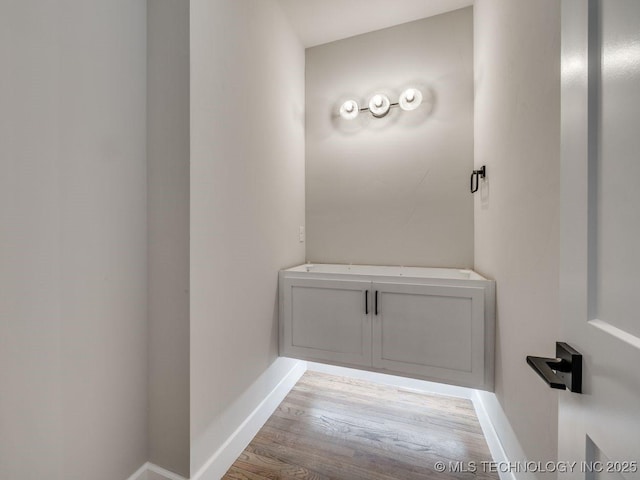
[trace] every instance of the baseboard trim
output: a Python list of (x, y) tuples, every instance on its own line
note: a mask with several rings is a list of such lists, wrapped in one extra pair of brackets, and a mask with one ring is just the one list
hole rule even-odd
[(190, 480), (219, 480), (231, 466), (273, 413), (289, 392), (307, 370), (307, 361), (298, 361), (267, 396), (242, 423), (225, 442), (205, 463)]
[[(503, 446), (497, 433), (492, 420), (488, 413), (482, 398), (476, 391), (472, 399), (477, 416), (494, 461), (499, 464), (508, 463), (508, 458)], [(499, 471), (500, 480), (516, 480), (515, 475), (512, 473)]]
[(495, 394), (482, 391), (476, 391), (473, 400), (480, 424), (495, 462), (502, 465), (504, 472), (498, 464), (498, 473), (501, 480), (537, 480), (536, 474), (520, 471), (509, 466), (525, 463), (527, 459), (515, 433)]
[(146, 462), (131, 476), (127, 480), (188, 480), (183, 477), (167, 470), (152, 463)]
[(146, 480), (146, 476), (147, 468), (149, 464), (149, 462), (147, 462), (141, 466), (137, 471), (130, 476), (127, 480)]

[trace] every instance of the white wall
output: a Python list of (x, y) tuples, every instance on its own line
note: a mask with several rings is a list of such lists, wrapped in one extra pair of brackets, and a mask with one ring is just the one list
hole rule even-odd
[[(553, 460), (557, 454), (557, 393), (547, 387), (525, 363), (526, 355), (554, 356), (559, 324), (558, 286), (559, 262), (560, 38), (560, 4), (554, 0), (475, 0), (475, 167), (487, 164), (488, 178), (475, 198), (475, 270), (497, 281), (496, 395), (528, 459), (533, 460)], [(507, 425), (496, 425), (503, 442), (510, 436)], [(508, 451), (514, 443), (504, 443)], [(514, 452), (506, 451), (514, 461)]]
[[(469, 191), (469, 177), (473, 163), (473, 11), (472, 7), (306, 49), (306, 184), (307, 260), (315, 262), (460, 267), (473, 267), (473, 199)], [(343, 120), (337, 113), (342, 102), (353, 97), (363, 106), (375, 92), (386, 92), (394, 103), (407, 86), (418, 86), (425, 94), (425, 104), (412, 113), (394, 109), (384, 119), (375, 119), (366, 111), (353, 120)]]
[(148, 147), (147, 176), (148, 181), (149, 301), (149, 460), (155, 464), (185, 476), (189, 476), (189, 183), (190, 102), (189, 89), (189, 1), (153, 0), (148, 2), (148, 18), (147, 143)]
[(191, 377), (191, 475), (195, 473), (279, 381), (290, 366), (285, 359), (277, 360), (277, 270), (304, 261), (304, 244), (298, 242), (298, 227), (304, 224), (304, 51), (274, 0), (238, 0), (230, 1), (192, 0), (191, 5), (191, 223), (190, 231)]
[(25, 480), (124, 479), (147, 459), (146, 148), (145, 95), (146, 75), (146, 2), (142, 0), (63, 0), (50, 3), (36, 0), (7, 0), (0, 3), (0, 108), (0, 386), (0, 478)]

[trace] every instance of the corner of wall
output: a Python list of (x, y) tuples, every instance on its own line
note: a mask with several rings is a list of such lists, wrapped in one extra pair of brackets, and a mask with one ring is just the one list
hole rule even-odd
[(559, 322), (559, 197), (560, 133), (560, 5), (558, 1), (515, 2), (508, 0), (476, 0), (474, 7), (475, 120), (474, 156), (476, 167), (487, 164), (487, 175), (475, 197), (475, 270), (496, 281), (496, 394), (483, 394), (482, 401), (510, 460), (554, 461), (557, 456), (557, 394), (540, 383), (524, 360), (528, 353), (542, 354), (554, 348)]
[(253, 2), (246, 0), (223, 2), (192, 0), (190, 6), (191, 77), (190, 82), (190, 273), (190, 471), (197, 478), (214, 478), (244, 434), (248, 417), (259, 419), (265, 397), (274, 398), (272, 393), (297, 364), (290, 359), (278, 358), (278, 269), (304, 262), (304, 244), (299, 242), (298, 230), (304, 223), (304, 50), (276, 1)]
[(190, 408), (189, 371), (189, 255), (189, 194), (190, 144), (189, 114), (190, 108), (189, 83), (189, 1), (153, 0), (147, 4), (147, 156), (148, 278), (148, 365), (149, 416), (148, 440), (149, 460), (155, 464), (185, 475), (189, 475), (189, 412)]

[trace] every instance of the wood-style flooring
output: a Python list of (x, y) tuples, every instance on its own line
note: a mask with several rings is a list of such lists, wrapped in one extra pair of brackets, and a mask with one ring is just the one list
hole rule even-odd
[[(306, 372), (223, 478), (228, 480), (301, 479), (323, 480), (328, 479), (353, 480), (438, 479), (477, 479), (498, 480), (498, 474), (484, 472), (480, 462), (492, 460), (472, 404), (469, 400), (444, 396), (419, 393), (408, 390), (314, 372)], [(477, 472), (465, 471), (449, 472), (449, 462), (476, 462)], [(447, 464), (447, 471), (438, 473), (433, 465), (439, 461)]]

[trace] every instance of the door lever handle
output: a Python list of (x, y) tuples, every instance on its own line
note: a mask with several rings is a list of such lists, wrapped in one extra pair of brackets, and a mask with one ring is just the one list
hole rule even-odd
[(542, 357), (531, 356), (527, 356), (527, 362), (534, 370), (551, 388), (565, 390), (567, 387), (563, 380), (554, 370), (558, 370), (562, 365), (562, 360)]
[(562, 342), (556, 342), (556, 358), (550, 358), (531, 356), (526, 356), (526, 361), (531, 367), (551, 388), (564, 390), (568, 388), (571, 392), (578, 393), (582, 393), (582, 355), (566, 343)]

